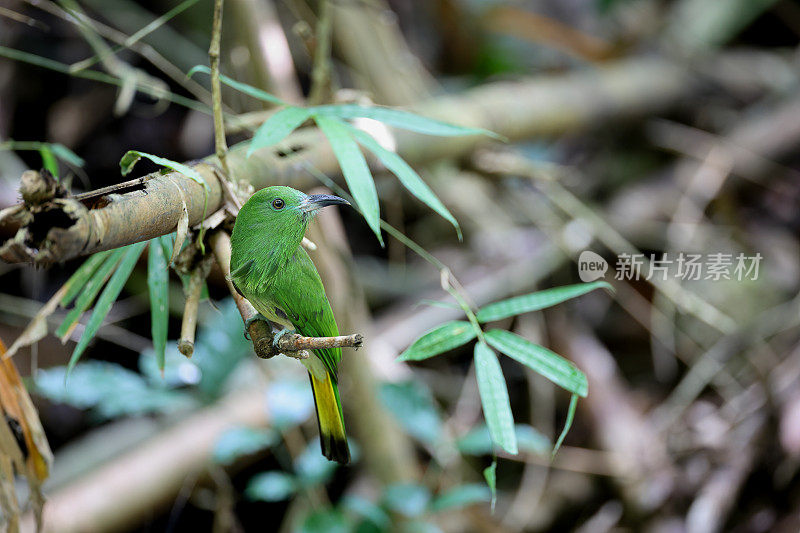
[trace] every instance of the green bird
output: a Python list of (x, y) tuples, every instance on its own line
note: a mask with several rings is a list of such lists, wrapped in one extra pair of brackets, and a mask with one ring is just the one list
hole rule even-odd
[[(301, 244), (309, 222), (321, 208), (331, 205), (351, 205), (345, 200), (333, 195), (308, 195), (289, 187), (272, 185), (257, 192), (241, 207), (232, 234), (231, 280), (238, 291), (249, 300), (263, 317), (286, 328), (276, 338), (292, 329), (304, 336), (317, 337), (338, 336), (338, 328), (317, 269)], [(316, 407), (322, 452), (328, 459), (348, 464), (350, 457), (338, 389), (337, 367), (341, 357), (341, 348), (317, 349), (311, 357), (301, 361), (309, 372)]]

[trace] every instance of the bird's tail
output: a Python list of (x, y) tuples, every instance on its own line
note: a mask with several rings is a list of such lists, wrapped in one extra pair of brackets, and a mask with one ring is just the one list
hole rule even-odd
[(350, 462), (350, 457), (337, 385), (329, 373), (324, 380), (319, 380), (309, 371), (315, 403), (320, 435), (320, 442), (323, 455), (329, 459), (344, 464)]

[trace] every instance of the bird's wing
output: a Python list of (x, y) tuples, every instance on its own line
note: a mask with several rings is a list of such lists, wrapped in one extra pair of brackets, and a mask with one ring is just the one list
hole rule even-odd
[[(287, 265), (276, 274), (278, 276), (270, 292), (270, 300), (285, 313), (298, 332), (304, 336), (317, 337), (338, 336), (338, 328), (321, 280), (316, 268), (303, 247), (298, 247), (297, 252)], [(332, 376), (337, 380), (337, 366), (341, 358), (341, 348), (314, 350)]]

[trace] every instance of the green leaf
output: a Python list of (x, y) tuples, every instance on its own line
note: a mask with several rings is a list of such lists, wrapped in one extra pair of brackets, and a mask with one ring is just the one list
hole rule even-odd
[[(515, 424), (515, 430), (519, 451), (545, 456), (553, 451), (550, 439), (528, 424)], [(494, 453), (495, 449), (487, 425), (482, 423), (457, 440), (457, 447), (461, 453), (472, 455), (482, 455)]]
[(163, 372), (160, 368), (153, 348), (146, 349), (140, 354), (138, 362), (138, 369), (152, 387), (165, 389), (178, 388), (197, 385), (202, 378), (202, 371), (193, 361), (188, 359), (178, 351), (177, 343), (169, 343), (165, 352), (165, 363)]
[(208, 186), (202, 175), (195, 169), (184, 164), (158, 156), (134, 150), (130, 150), (120, 159), (120, 166), (122, 175), (124, 176), (131, 172), (136, 163), (143, 157), (147, 158), (154, 163), (180, 173), (191, 179), (201, 185), (207, 190)]
[(567, 416), (564, 427), (554, 447), (552, 452), (552, 456), (554, 456), (560, 447), (573, 422), (578, 400), (578, 394), (573, 394), (571, 398)]
[(72, 354), (68, 366), (68, 373), (72, 370), (90, 341), (96, 333), (114, 302), (119, 295), (147, 242), (140, 242), (126, 247), (121, 261), (99, 298), (82, 335)]
[(64, 340), (64, 338), (71, 330), (80, 317), (91, 305), (97, 295), (110, 277), (125, 252), (123, 248), (114, 250), (108, 256), (103, 256), (104, 260), (103, 264), (94, 272), (75, 303), (74, 307), (66, 316), (59, 327), (56, 331), (56, 335)]
[(430, 492), (426, 486), (413, 483), (397, 483), (388, 486), (385, 490), (383, 498), (386, 506), (389, 510), (399, 513), (407, 517), (413, 517), (420, 516), (426, 509), (431, 498)]
[(341, 167), (343, 174), (351, 193), (368, 224), (375, 234), (382, 246), (383, 240), (380, 231), (380, 208), (375, 184), (365, 159), (357, 144), (350, 135), (347, 125), (334, 118), (323, 116), (315, 116), (315, 121), (327, 138)]
[(431, 393), (423, 384), (415, 380), (411, 380), (401, 383), (383, 383), (379, 386), (378, 395), (381, 402), (403, 428), (411, 435), (427, 445), (435, 445), (442, 436), (442, 420)]
[(491, 492), (491, 507), (492, 513), (494, 513), (496, 502), (496, 472), (497, 462), (496, 457), (490, 466), (484, 469), (483, 474), (489, 488)]
[(334, 118), (314, 116), (315, 121), (328, 140), (339, 163), (351, 193), (364, 217), (379, 239), (383, 243), (379, 229), (380, 215), (380, 208), (373, 178), (361, 150), (351, 136), (347, 124)]
[(171, 234), (163, 235), (159, 238), (163, 249), (164, 257), (169, 261), (173, 254), (174, 241), (177, 236), (175, 232)]
[(86, 164), (84, 160), (65, 146), (59, 143), (48, 143), (50, 149), (55, 156), (76, 167), (82, 167)]
[(481, 309), (476, 315), (478, 320), (483, 323), (498, 320), (520, 314), (543, 309), (582, 295), (602, 287), (613, 292), (613, 288), (609, 283), (602, 281), (595, 282), (578, 284), (554, 288), (512, 298), (490, 304)]
[(277, 441), (277, 437), (274, 432), (268, 430), (245, 427), (237, 427), (225, 431), (217, 440), (214, 446), (213, 453), (213, 458), (215, 462), (222, 464), (231, 464), (239, 458), (243, 456), (247, 456), (264, 449), (272, 445)]
[(485, 333), (486, 341), (493, 347), (508, 356), (527, 366), (556, 384), (575, 394), (585, 397), (588, 391), (588, 385), (586, 377), (573, 363), (544, 347), (535, 344), (511, 332), (494, 329)]
[(342, 119), (365, 118), (376, 120), (391, 126), (424, 134), (438, 136), (486, 135), (498, 139), (502, 139), (502, 137), (489, 130), (460, 126), (433, 119), (427, 118), (404, 110), (375, 106), (363, 106), (355, 104), (343, 104), (339, 105), (326, 105), (313, 108), (315, 114), (323, 116), (334, 116)]
[(486, 485), (476, 483), (458, 486), (439, 496), (435, 499), (432, 505), (432, 510), (436, 512), (442, 511), (447, 509), (462, 508), (480, 502), (491, 501), (492, 497), (491, 491)]
[(290, 106), (277, 112), (267, 119), (256, 131), (249, 145), (246, 156), (249, 157), (255, 150), (271, 146), (281, 141), (297, 128), (310, 118), (311, 113), (310, 109), (298, 107)]
[[(235, 80), (220, 73), (220, 81), (225, 84), (237, 90), (257, 99), (270, 102), (277, 105), (287, 105), (287, 103), (279, 98), (267, 92), (247, 84)], [(196, 65), (190, 69), (186, 76), (189, 78), (197, 72), (203, 72), (210, 75), (211, 71), (210, 68), (204, 65)]]
[(99, 419), (109, 419), (127, 415), (140, 415), (150, 413), (168, 413), (192, 407), (197, 405), (188, 392), (150, 387), (142, 376), (115, 363), (90, 360), (77, 365), (71, 372), (69, 381), (66, 380), (67, 368), (63, 366), (41, 369), (33, 380), (36, 393), (55, 403), (68, 404), (80, 409), (91, 409), (93, 415), (99, 415)]
[(390, 518), (388, 514), (376, 504), (365, 498), (355, 495), (347, 495), (342, 498), (340, 507), (350, 512), (371, 522), (381, 528), (386, 528), (390, 522)]
[(169, 296), (169, 273), (166, 259), (160, 237), (150, 240), (148, 259), (148, 282), (151, 312), (151, 332), (155, 354), (159, 369), (163, 372), (165, 361), (165, 353), (168, 330), (169, 308), (168, 302)]
[(338, 463), (330, 461), (322, 455), (319, 440), (315, 438), (305, 449), (295, 461), (294, 468), (300, 483), (306, 487), (327, 483), (332, 476), (337, 467)]
[(314, 404), (313, 395), (310, 389), (308, 380), (301, 381), (284, 379), (271, 384), (266, 391), (266, 404), (269, 414), (271, 423), (278, 429), (284, 429), (298, 425), (307, 420), (314, 410)]
[(472, 324), (466, 321), (450, 321), (428, 331), (419, 338), (398, 357), (398, 361), (423, 360), (438, 355), (463, 345), (475, 338), (477, 333)]
[(298, 488), (296, 480), (291, 476), (285, 473), (276, 471), (262, 473), (255, 476), (249, 481), (244, 493), (250, 500), (271, 502), (275, 502), (285, 500), (295, 494)]
[(351, 533), (351, 529), (342, 513), (335, 509), (325, 509), (312, 512), (304, 521), (298, 533)]
[(78, 294), (79, 294), (103, 261), (111, 252), (111, 249), (93, 254), (75, 271), (65, 284), (67, 288), (65, 293), (62, 297), (60, 303), (62, 307), (68, 306)]
[(474, 352), (476, 375), (480, 396), (485, 418), (493, 441), (510, 454), (518, 454), (518, 449), (513, 418), (506, 383), (497, 356), (482, 340), (475, 344)]
[(349, 129), (357, 141), (375, 155), (383, 164), (389, 170), (399, 179), (406, 189), (452, 224), (458, 233), (459, 241), (463, 239), (460, 227), (456, 219), (442, 203), (435, 194), (410, 165), (397, 154), (384, 148), (368, 133), (350, 126)]
[(44, 144), (38, 149), (42, 159), (43, 167), (49, 171), (57, 180), (59, 172), (58, 164), (54, 155), (50, 148), (50, 145)]

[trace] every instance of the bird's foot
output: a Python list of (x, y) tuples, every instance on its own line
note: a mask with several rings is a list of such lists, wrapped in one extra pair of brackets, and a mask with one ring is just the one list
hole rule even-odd
[(254, 321), (259, 320), (265, 321), (265, 322), (269, 323), (268, 319), (260, 313), (256, 313), (256, 314), (252, 316), (245, 321), (244, 328), (244, 335), (245, 339), (250, 340), (248, 333), (250, 324)]
[(296, 334), (296, 331), (288, 328), (283, 328), (281, 331), (276, 334), (275, 335), (273, 339), (273, 346), (277, 349), (279, 349), (279, 342), (282, 337), (287, 334)]

